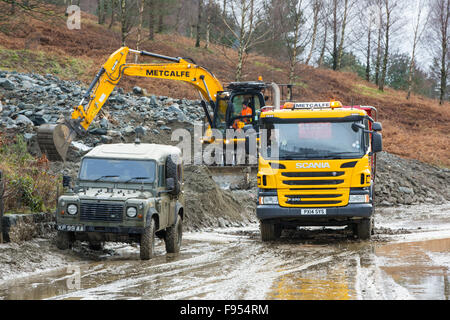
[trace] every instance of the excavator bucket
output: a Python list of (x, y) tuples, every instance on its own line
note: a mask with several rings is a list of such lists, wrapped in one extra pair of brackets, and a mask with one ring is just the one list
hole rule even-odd
[(38, 143), (42, 153), (45, 154), (50, 161), (65, 161), (66, 159), (68, 148), (73, 139), (76, 137), (76, 132), (65, 124), (63, 123), (61, 124), (47, 124), (41, 125), (38, 129), (37, 133), (37, 137)]

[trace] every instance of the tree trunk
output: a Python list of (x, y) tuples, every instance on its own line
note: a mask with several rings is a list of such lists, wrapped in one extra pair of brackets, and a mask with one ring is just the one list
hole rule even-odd
[(106, 13), (104, 3), (107, 1), (105, 0), (97, 0), (97, 6), (98, 20), (98, 24), (104, 24), (105, 21), (105, 17)]
[(320, 11), (320, 2), (316, 0), (313, 5), (313, 31), (311, 43), (310, 51), (307, 58), (305, 62), (306, 65), (308, 65), (312, 56), (314, 49), (316, 38), (318, 23), (318, 19)]
[(202, 8), (203, 0), (198, 0), (198, 18), (196, 28), (197, 33), (196, 36), (196, 40), (195, 47), (200, 47), (200, 36), (201, 24), (202, 12)]
[[(142, 39), (142, 32), (143, 18), (144, 4), (144, 0), (139, 0), (139, 22), (137, 36), (136, 50), (140, 50), (141, 43)], [(138, 63), (138, 58), (140, 56), (136, 54), (135, 57), (135, 63)]]
[(343, 49), (345, 36), (345, 31), (347, 18), (348, 12), (348, 0), (345, 0), (344, 5), (344, 13), (343, 20), (341, 28), (341, 37), (338, 50), (337, 65), (337, 69), (340, 69), (341, 67), (341, 62), (343, 53)]
[(322, 46), (320, 55), (317, 63), (320, 68), (322, 66), (325, 53), (327, 41), (328, 25), (327, 21), (325, 21), (325, 26), (324, 37)]
[(149, 30), (149, 34), (148, 39), (153, 41), (154, 39), (155, 30), (154, 29), (155, 22), (154, 7), (154, 1), (156, 0), (148, 0), (148, 11), (149, 13), (148, 18)]
[(126, 46), (127, 30), (127, 17), (126, 12), (127, 14), (126, 0), (120, 0), (121, 20), (121, 40), (122, 46)]
[(333, 54), (332, 56), (333, 60), (333, 64), (332, 66), (333, 70), (337, 70), (337, 60), (338, 56), (337, 41), (337, 0), (334, 0), (333, 3)]
[(447, 59), (448, 45), (448, 34), (450, 10), (450, 0), (447, 0), (447, 4), (445, 9), (445, 5), (444, 3), (443, 8), (441, 26), (441, 44), (442, 48), (441, 53), (441, 59), (440, 82), (440, 92), (439, 105), (443, 105), (446, 93), (448, 71), (447, 63), (448, 63)]
[(384, 91), (384, 87), (386, 78), (387, 70), (387, 65), (389, 52), (389, 48), (390, 26), (390, 22), (391, 24), (390, 17), (391, 12), (389, 9), (389, 0), (385, 0), (386, 8), (386, 21), (385, 42), (385, 47), (383, 61), (381, 79), (380, 79), (378, 87), (379, 91)]
[(375, 72), (375, 84), (378, 85), (379, 85), (379, 79), (381, 60), (381, 42), (382, 32), (381, 23), (378, 30), (377, 49), (376, 61)]
[(368, 36), (367, 48), (366, 69), (366, 80), (369, 81), (370, 81), (370, 63), (371, 45), (371, 25), (369, 21)]
[(111, 0), (111, 18), (110, 23), (108, 27), (108, 29), (112, 29), (111, 28), (113, 25), (115, 21), (115, 16), (116, 0)]
[[(291, 84), (295, 83), (295, 67), (297, 63), (297, 57), (298, 51), (297, 40), (299, 36), (299, 32), (300, 28), (299, 23), (301, 22), (297, 20), (295, 21), (294, 32), (294, 40), (293, 45), (291, 49), (289, 75), (289, 80)], [(299, 13), (298, 18), (299, 20), (301, 16)]]
[(209, 0), (208, 2), (207, 15), (206, 34), (206, 39), (205, 48), (207, 49), (209, 48), (210, 40), (210, 32), (211, 24), (212, 4), (212, 0)]

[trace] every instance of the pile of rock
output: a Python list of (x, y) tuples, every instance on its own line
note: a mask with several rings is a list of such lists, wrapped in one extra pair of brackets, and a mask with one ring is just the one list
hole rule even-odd
[[(0, 129), (9, 131), (20, 132), (28, 139), (33, 139), (37, 126), (48, 123), (53, 124), (65, 117), (69, 116), (73, 109), (81, 100), (86, 88), (77, 81), (63, 81), (52, 75), (26, 74), (4, 71), (0, 71)], [(199, 100), (175, 99), (166, 96), (146, 95), (145, 90), (139, 87), (134, 87), (133, 92), (125, 93), (122, 88), (115, 88), (103, 107), (102, 114), (98, 116), (91, 125), (90, 132), (99, 136), (99, 139), (86, 139), (82, 142), (91, 148), (96, 143), (107, 143), (112, 142), (114, 137), (123, 137), (133, 135), (135, 126), (141, 126), (157, 135), (162, 131), (168, 132), (172, 131), (171, 122), (182, 122), (191, 124), (202, 119), (204, 114)]]
[(388, 206), (406, 204), (406, 205), (422, 203), (429, 203), (440, 204), (450, 200), (450, 190), (448, 187), (450, 184), (450, 170), (446, 168), (440, 168), (423, 163), (416, 160), (405, 159), (386, 152), (381, 152), (377, 158), (377, 168), (375, 190), (376, 201), (379, 205)]

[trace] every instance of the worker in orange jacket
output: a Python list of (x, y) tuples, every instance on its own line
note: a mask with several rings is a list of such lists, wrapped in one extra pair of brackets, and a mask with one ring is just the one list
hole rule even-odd
[(239, 126), (239, 123), (247, 124), (251, 122), (252, 111), (251, 107), (248, 106), (248, 101), (244, 101), (243, 104), (243, 106), (240, 115), (243, 116), (249, 116), (249, 117), (238, 119), (235, 120), (233, 124), (233, 128), (237, 130), (238, 129), (239, 129), (244, 126), (243, 125)]

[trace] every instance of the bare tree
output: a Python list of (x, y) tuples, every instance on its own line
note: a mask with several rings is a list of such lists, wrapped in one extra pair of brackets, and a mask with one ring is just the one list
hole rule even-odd
[[(142, 40), (142, 34), (143, 20), (144, 4), (144, 0), (138, 0), (139, 4), (139, 20), (137, 36), (136, 50), (140, 50), (140, 48)], [(136, 54), (135, 57), (135, 64), (136, 62), (137, 64), (139, 55)]]
[(412, 47), (411, 60), (409, 65), (408, 76), (408, 89), (406, 99), (409, 99), (411, 94), (412, 88), (412, 82), (415, 68), (416, 50), (418, 44), (421, 40), (424, 31), (427, 25), (429, 14), (423, 20), (423, 16), (424, 0), (418, 0), (416, 3), (416, 7), (417, 15), (413, 21), (412, 19), (413, 27), (413, 42)]
[(258, 44), (264, 41), (267, 34), (268, 34), (269, 30), (265, 30), (259, 33), (255, 32), (263, 21), (259, 16), (261, 13), (263, 6), (259, 1), (252, 0), (248, 1), (244, 0), (230, 0), (227, 7), (231, 7), (230, 11), (232, 16), (233, 24), (230, 24), (227, 19), (223, 18), (224, 23), (230, 32), (235, 37), (237, 44), (238, 60), (235, 73), (235, 80), (240, 82), (242, 75), (242, 70), (249, 51)]
[(308, 65), (312, 57), (315, 46), (316, 39), (317, 35), (317, 31), (319, 24), (320, 14), (321, 8), (322, 10), (323, 2), (320, 0), (313, 0), (312, 6), (313, 8), (313, 27), (310, 50), (308, 55), (304, 63)]
[(338, 49), (337, 58), (337, 69), (341, 69), (341, 62), (344, 48), (345, 32), (347, 26), (347, 22), (350, 10), (353, 4), (353, 2), (349, 3), (349, 0), (344, 0), (344, 11), (342, 16), (341, 29), (341, 35)]
[(205, 48), (207, 49), (209, 48), (210, 40), (211, 21), (212, 9), (212, 0), (208, 0), (207, 12), (207, 16), (206, 33), (206, 39)]
[(374, 81), (376, 85), (379, 85), (380, 73), (381, 62), (382, 54), (382, 37), (384, 28), (383, 27), (384, 16), (383, 5), (383, 0), (376, 0), (376, 5), (378, 14), (377, 15), (377, 48), (376, 53), (375, 74), (375, 81)]
[(284, 36), (286, 44), (288, 49), (289, 67), (289, 79), (290, 83), (295, 83), (295, 68), (299, 61), (299, 56), (304, 49), (305, 45), (301, 40), (302, 39), (301, 34), (303, 31), (303, 27), (305, 23), (304, 13), (303, 2), (302, 0), (286, 0), (287, 12), (287, 16), (285, 22), (292, 28), (285, 28)]
[(196, 27), (196, 40), (195, 47), (200, 47), (200, 36), (201, 28), (202, 16), (203, 4), (203, 0), (198, 0), (198, 17)]
[(438, 76), (440, 85), (439, 90), (439, 103), (442, 105), (445, 99), (447, 87), (447, 81), (449, 73), (450, 65), (449, 53), (450, 41), (449, 22), (450, 24), (450, 0), (432, 0), (430, 7), (430, 22), (428, 30), (427, 39), (430, 43), (431, 52), (435, 62), (439, 64)]
[(398, 9), (400, 9), (400, 3), (396, 0), (383, 0), (384, 7), (385, 11), (384, 32), (384, 47), (383, 62), (381, 68), (381, 78), (379, 79), (378, 88), (380, 91), (384, 91), (384, 87), (386, 79), (387, 71), (387, 67), (389, 56), (389, 43), (391, 35), (393, 30), (393, 26), (398, 20), (395, 15)]
[(148, 2), (148, 18), (149, 32), (148, 39), (150, 40), (154, 40), (155, 30), (155, 0), (147, 0)]
[(322, 19), (321, 17), (323, 31), (322, 42), (321, 48), (318, 60), (317, 59), (317, 64), (320, 68), (323, 64), (326, 50), (327, 50), (328, 38), (328, 32), (330, 25), (329, 17), (330, 15), (330, 7), (325, 4), (324, 3), (324, 7), (322, 9), (321, 13)]

